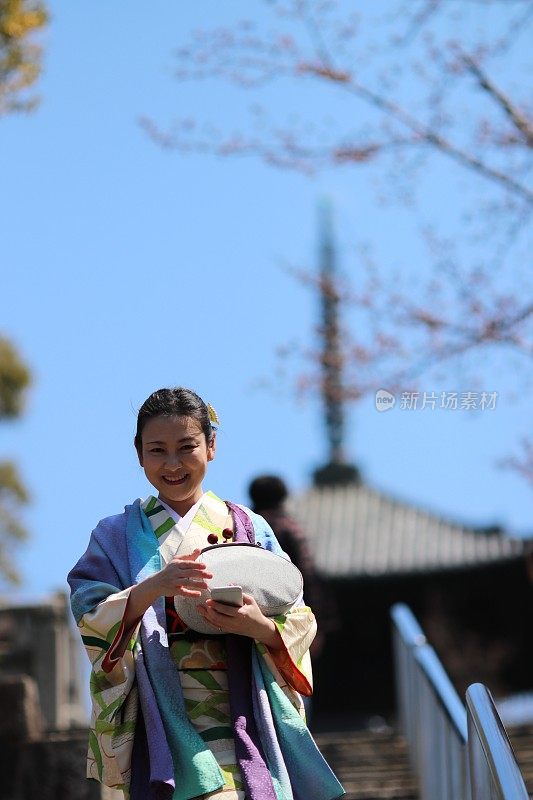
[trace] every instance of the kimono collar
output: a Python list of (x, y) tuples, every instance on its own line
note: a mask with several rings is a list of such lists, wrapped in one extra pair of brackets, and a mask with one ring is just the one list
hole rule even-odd
[(167, 565), (175, 555), (189, 553), (196, 547), (203, 548), (209, 544), (208, 537), (211, 533), (219, 537), (223, 529), (233, 526), (232, 517), (227, 504), (212, 492), (208, 490), (187, 513), (177, 521), (158, 498), (151, 496), (141, 503), (141, 507), (149, 521), (157, 539), (157, 545), (162, 563)]

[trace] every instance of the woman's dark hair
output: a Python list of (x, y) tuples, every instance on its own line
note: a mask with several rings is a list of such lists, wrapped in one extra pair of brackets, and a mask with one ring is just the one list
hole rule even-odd
[(182, 387), (174, 388), (162, 388), (152, 393), (144, 402), (138, 412), (137, 427), (134, 443), (138, 453), (142, 452), (142, 433), (146, 424), (150, 419), (161, 416), (189, 416), (198, 421), (208, 443), (210, 443), (213, 436), (213, 428), (211, 424), (207, 407), (203, 400), (193, 390)]

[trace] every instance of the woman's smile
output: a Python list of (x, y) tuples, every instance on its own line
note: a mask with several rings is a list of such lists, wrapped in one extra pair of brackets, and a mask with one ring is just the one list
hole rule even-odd
[(190, 475), (186, 474), (180, 477), (176, 476), (164, 475), (162, 477), (163, 480), (170, 485), (180, 485), (184, 483)]

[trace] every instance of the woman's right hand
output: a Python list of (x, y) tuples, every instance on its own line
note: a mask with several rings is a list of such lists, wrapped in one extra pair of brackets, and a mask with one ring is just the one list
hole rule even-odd
[(160, 595), (169, 596), (179, 595), (187, 597), (197, 597), (201, 595), (201, 590), (207, 588), (207, 581), (214, 576), (208, 571), (206, 565), (196, 560), (201, 553), (202, 549), (198, 548), (188, 555), (175, 556), (161, 571), (152, 577), (157, 586)]
[(149, 576), (139, 583), (131, 587), (123, 618), (125, 634), (122, 638), (120, 648), (116, 649), (118, 654), (122, 655), (133, 630), (147, 609), (161, 596), (168, 596), (181, 595), (187, 597), (197, 597), (201, 595), (201, 590), (207, 587), (207, 580), (213, 577), (207, 570), (206, 565), (196, 561), (202, 550), (198, 548), (188, 555), (176, 557), (159, 572)]

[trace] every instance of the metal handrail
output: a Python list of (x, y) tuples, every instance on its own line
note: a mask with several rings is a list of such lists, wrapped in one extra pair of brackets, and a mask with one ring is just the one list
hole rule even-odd
[(472, 684), (466, 693), (467, 709), (463, 704), (435, 652), (428, 643), (415, 617), (405, 604), (397, 604), (390, 610), (394, 626), (394, 654), (401, 729), (407, 740), (411, 759), (419, 778), (421, 795), (424, 800), (528, 800), (528, 794), (510, 742), (489, 690), (481, 684)]
[(427, 643), (426, 637), (419, 624), (416, 618), (408, 606), (402, 603), (398, 603), (393, 606), (390, 613), (395, 624), (405, 643), (410, 647), (414, 647)]
[(467, 719), (466, 710), (437, 655), (432, 647), (427, 645), (418, 649), (415, 656), (423, 671), (434, 695), (446, 716), (452, 725), (459, 738), (466, 744), (468, 737)]
[(399, 703), (400, 725), (408, 743), (410, 757), (419, 779), (421, 796), (425, 800), (470, 800), (470, 786), (468, 776), (468, 762), (466, 753), (467, 725), (466, 711), (433, 648), (427, 643), (426, 638), (415, 617), (405, 604), (397, 604), (390, 610), (394, 626), (394, 649), (396, 665), (397, 694)]
[(408, 743), (410, 757), (414, 767), (417, 768), (418, 742), (418, 731), (414, 713), (416, 689), (416, 683), (414, 671), (414, 649), (426, 643), (426, 638), (410, 608), (404, 604), (395, 604), (390, 612), (394, 627), (393, 640), (395, 667), (396, 693), (399, 709), (399, 725)]
[(466, 693), (468, 717), (469, 758), (473, 800), (528, 800), (529, 796), (513, 750), (500, 717), (496, 709), (491, 693), (484, 685), (477, 683), (470, 686)]

